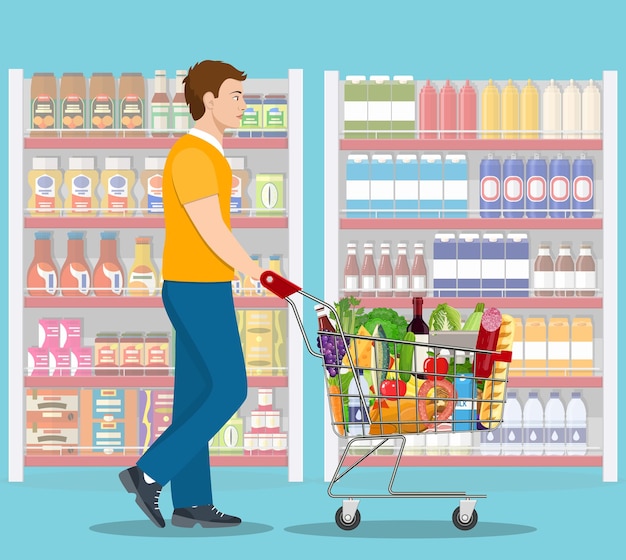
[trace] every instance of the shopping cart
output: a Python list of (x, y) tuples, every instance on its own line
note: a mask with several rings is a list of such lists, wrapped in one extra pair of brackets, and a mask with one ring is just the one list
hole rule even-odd
[[(359, 498), (460, 498), (459, 506), (453, 511), (452, 522), (461, 530), (470, 530), (477, 524), (476, 500), (487, 495), (462, 492), (418, 492), (396, 491), (393, 486), (406, 443), (405, 434), (420, 434), (452, 432), (461, 433), (496, 429), (502, 420), (508, 377), (508, 368), (512, 355), (510, 350), (492, 351), (475, 349), (476, 332), (431, 333), (428, 342), (398, 341), (383, 337), (346, 334), (333, 306), (305, 292), (301, 288), (271, 271), (265, 271), (260, 279), (263, 286), (287, 302), (294, 313), (309, 353), (322, 359), (333, 430), (338, 437), (349, 439), (328, 488), (329, 497), (343, 498), (342, 506), (336, 511), (335, 522), (344, 530), (354, 530), (360, 523)], [(335, 494), (332, 487), (349, 472), (390, 441), (400, 444), (386, 494)], [(329, 310), (337, 327), (337, 332), (317, 331), (319, 353), (312, 348), (304, 328), (299, 311), (290, 297), (296, 292)], [(435, 357), (446, 353), (455, 358), (452, 368), (447, 368)], [(345, 464), (352, 445), (362, 448), (360, 458)], [(432, 362), (420, 363), (418, 357), (430, 352), (433, 357)], [(478, 374), (477, 359), (488, 374)], [(409, 351), (409, 367), (400, 353)], [(458, 343), (472, 339), (472, 343), (463, 345)], [(361, 381), (367, 374), (365, 389)]]

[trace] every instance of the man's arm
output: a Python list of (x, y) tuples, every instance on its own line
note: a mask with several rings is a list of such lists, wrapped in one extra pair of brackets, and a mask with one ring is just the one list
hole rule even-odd
[(206, 243), (217, 256), (235, 269), (257, 280), (263, 271), (251, 258), (232, 233), (227, 227), (223, 220), (217, 195), (212, 195), (183, 205), (194, 225)]

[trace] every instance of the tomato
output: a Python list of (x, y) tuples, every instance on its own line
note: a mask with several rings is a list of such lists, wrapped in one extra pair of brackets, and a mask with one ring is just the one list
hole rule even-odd
[(443, 356), (438, 356), (435, 361), (435, 357), (429, 357), (425, 360), (423, 365), (425, 373), (435, 373), (435, 368), (437, 373), (434, 375), (426, 375), (425, 378), (434, 381), (435, 377), (440, 378), (444, 376), (448, 373), (449, 366), (447, 361)]
[(380, 386), (380, 394), (384, 397), (390, 400), (395, 400), (399, 396), (404, 396), (406, 393), (407, 387), (405, 382), (401, 380), (396, 380), (388, 379), (383, 381)]

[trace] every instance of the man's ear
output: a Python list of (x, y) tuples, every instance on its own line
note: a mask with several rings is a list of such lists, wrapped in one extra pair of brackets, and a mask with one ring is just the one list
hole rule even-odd
[(203, 102), (206, 110), (212, 110), (214, 105), (215, 97), (213, 93), (209, 91), (204, 94), (203, 98)]

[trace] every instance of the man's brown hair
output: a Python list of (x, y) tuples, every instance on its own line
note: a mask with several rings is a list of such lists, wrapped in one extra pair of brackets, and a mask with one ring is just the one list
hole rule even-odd
[(203, 97), (207, 92), (211, 92), (216, 97), (218, 98), (219, 90), (224, 81), (228, 79), (232, 79), (242, 81), (246, 79), (247, 75), (231, 65), (221, 61), (205, 60), (189, 68), (188, 75), (184, 78), (183, 82), (185, 86), (184, 92), (187, 105), (194, 120), (196, 121), (204, 115), (205, 111)]

